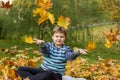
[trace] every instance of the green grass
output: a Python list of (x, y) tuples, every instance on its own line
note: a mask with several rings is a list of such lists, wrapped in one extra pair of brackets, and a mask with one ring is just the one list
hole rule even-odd
[[(109, 31), (110, 28), (115, 28), (115, 26), (113, 25), (111, 26), (102, 26), (93, 28), (93, 40), (95, 41), (97, 46), (96, 49), (92, 50), (94, 51), (89, 51), (87, 55), (80, 55), (80, 57), (87, 59), (88, 59), (88, 62), (92, 63), (96, 62), (96, 59), (97, 61), (99, 57), (105, 59), (111, 59), (120, 60), (120, 43), (118, 47), (114, 45), (110, 48), (107, 48), (103, 45), (105, 44), (105, 40), (103, 35), (102, 32), (105, 31)], [(32, 47), (33, 49), (38, 50), (39, 50), (39, 46), (34, 44), (28, 44), (21, 40), (17, 41), (19, 40), (0, 40), (0, 48), (4, 48), (7, 49), (7, 48), (9, 49), (14, 46), (18, 46), (19, 49), (23, 49)], [(9, 57), (13, 56), (14, 58), (14, 55), (9, 55), (4, 53), (0, 51), (0, 58), (5, 57), (5, 56)], [(76, 44), (72, 44), (69, 46), (81, 45), (77, 43)], [(31, 56), (35, 55), (31, 53), (33, 52), (29, 52)], [(82, 48), (85, 46), (75, 46), (78, 47), (82, 47)]]

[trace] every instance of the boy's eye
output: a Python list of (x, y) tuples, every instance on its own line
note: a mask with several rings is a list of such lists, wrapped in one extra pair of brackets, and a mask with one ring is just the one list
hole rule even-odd
[(63, 38), (65, 36), (60, 36), (60, 38)]
[(58, 37), (60, 36), (56, 36), (54, 37)]

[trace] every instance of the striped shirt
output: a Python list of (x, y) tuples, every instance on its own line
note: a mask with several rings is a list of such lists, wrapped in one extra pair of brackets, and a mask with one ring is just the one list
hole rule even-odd
[(45, 70), (50, 70), (56, 73), (61, 73), (59, 74), (64, 75), (65, 67), (67, 60), (74, 60), (78, 55), (78, 53), (73, 51), (68, 47), (70, 46), (65, 46), (64, 44), (61, 48), (57, 48), (54, 44), (55, 43), (51, 43), (49, 42), (47, 43), (46, 43), (41, 46), (40, 47), (40, 51), (43, 55), (43, 61), (41, 65), (41, 69), (42, 68)]

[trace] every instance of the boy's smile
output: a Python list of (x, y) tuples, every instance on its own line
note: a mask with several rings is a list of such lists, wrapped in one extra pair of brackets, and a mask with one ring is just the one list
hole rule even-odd
[(60, 48), (64, 43), (64, 42), (66, 38), (64, 33), (57, 32), (53, 34), (52, 37), (54, 43), (56, 47)]

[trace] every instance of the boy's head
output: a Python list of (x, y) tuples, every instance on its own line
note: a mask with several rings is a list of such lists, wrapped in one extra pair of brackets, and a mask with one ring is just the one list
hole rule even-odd
[(62, 27), (56, 26), (55, 28), (54, 26), (52, 37), (52, 39), (55, 44), (55, 46), (60, 47), (64, 44), (64, 42), (66, 39), (66, 30)]
[(55, 33), (59, 33), (57, 32), (62, 33), (65, 35), (66, 38), (66, 31), (64, 27), (55, 26), (53, 29), (53, 31), (52, 35)]

